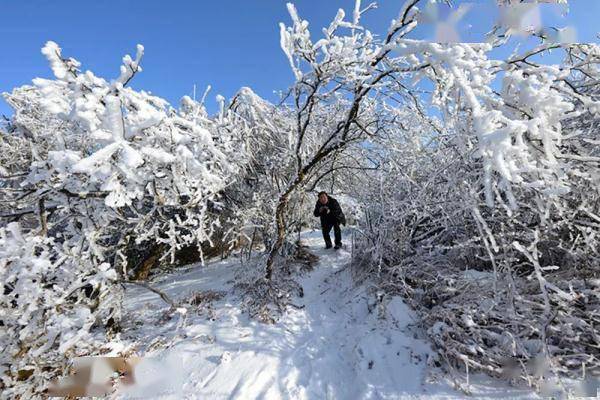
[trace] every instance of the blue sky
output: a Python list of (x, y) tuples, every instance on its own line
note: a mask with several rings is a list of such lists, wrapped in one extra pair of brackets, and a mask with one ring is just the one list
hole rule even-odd
[[(221, 94), (230, 99), (241, 86), (248, 86), (267, 99), (276, 100), (275, 91), (286, 89), (293, 81), (287, 60), (280, 49), (278, 22), (290, 22), (284, 0), (222, 0), (218, 1), (110, 0), (87, 1), (47, 0), (1, 0), (2, 4), (0, 31), (2, 46), (0, 61), (0, 92), (10, 91), (14, 87), (30, 83), (34, 77), (51, 77), (51, 73), (40, 49), (47, 40), (56, 41), (63, 49), (63, 55), (79, 59), (84, 70), (88, 69), (105, 78), (117, 77), (122, 55), (135, 53), (135, 45), (140, 42), (147, 49), (142, 64), (144, 70), (132, 83), (133, 87), (150, 91), (176, 105), (182, 95), (191, 94), (194, 83), (200, 95), (209, 83), (213, 89), (209, 98), (209, 107), (213, 110), (215, 94)], [(350, 15), (354, 0), (297, 0), (296, 5), (302, 18), (309, 20), (315, 37), (319, 34), (320, 28), (328, 25), (338, 8), (344, 8)], [(568, 22), (577, 26), (579, 41), (595, 41), (597, 18), (600, 13), (600, 0), (573, 0)], [(381, 0), (378, 8), (365, 17), (364, 22), (371, 31), (383, 34), (402, 5), (402, 0)], [(486, 31), (493, 19), (492, 9), (484, 7), (468, 14), (460, 29), (468, 42)], [(10, 107), (0, 99), (0, 114), (11, 115)], [(426, 37), (431, 33), (424, 28), (416, 36)]]

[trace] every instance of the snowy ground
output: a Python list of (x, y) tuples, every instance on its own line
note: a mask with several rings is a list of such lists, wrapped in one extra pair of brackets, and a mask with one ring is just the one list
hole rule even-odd
[[(233, 276), (241, 267), (238, 261), (222, 261), (171, 276), (154, 284), (177, 300), (195, 291), (216, 290), (229, 293), (214, 303), (213, 312), (203, 312), (199, 315), (176, 316), (170, 320), (161, 319), (165, 306), (157, 296), (139, 287), (128, 292), (129, 326), (138, 326), (128, 333), (141, 338), (145, 359), (136, 369), (136, 380), (141, 383), (122, 394), (121, 398), (224, 399), (389, 399), (416, 398), (455, 399), (466, 397), (463, 393), (455, 391), (440, 371), (427, 365), (428, 355), (432, 353), (426, 341), (419, 338), (410, 311), (398, 297), (388, 304), (385, 318), (377, 318), (377, 310), (369, 312), (371, 297), (367, 296), (365, 285), (353, 284), (348, 266), (350, 254), (347, 250), (336, 251), (323, 249), (320, 231), (303, 233), (303, 240), (320, 259), (314, 270), (299, 279), (304, 289), (304, 297), (294, 300), (303, 309), (293, 309), (276, 324), (268, 325), (251, 320), (238, 307), (238, 300), (231, 292)], [(504, 384), (481, 377), (470, 384), (471, 398), (537, 398), (528, 391), (508, 387)], [(167, 348), (160, 345), (161, 341), (168, 344)]]

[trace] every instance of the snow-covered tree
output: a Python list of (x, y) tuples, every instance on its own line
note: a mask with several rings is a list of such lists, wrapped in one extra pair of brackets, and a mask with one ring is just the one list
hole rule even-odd
[(292, 19), (292, 26), (280, 25), (281, 47), (288, 58), (296, 81), (288, 93), (289, 107), (294, 114), (295, 123), (290, 138), (290, 150), (287, 157), (289, 162), (294, 162), (294, 172), (279, 194), (275, 217), (277, 228), (277, 238), (271, 249), (267, 264), (266, 278), (270, 280), (277, 254), (284, 243), (287, 232), (285, 217), (289, 210), (288, 203), (312, 179), (319, 175), (317, 171), (338, 154), (354, 143), (358, 143), (380, 131), (385, 117), (378, 109), (383, 88), (394, 81), (394, 75), (416, 71), (426, 66), (415, 63), (402, 65), (391, 57), (392, 44), (407, 34), (415, 24), (409, 8), (404, 8), (384, 39), (380, 40), (360, 25), (361, 15), (373, 6), (362, 8), (361, 2), (357, 0), (351, 20), (346, 19), (345, 12), (340, 9), (329, 27), (323, 30), (323, 37), (316, 42), (312, 40), (307, 21), (301, 20), (293, 4), (288, 4), (288, 10)]
[[(133, 264), (126, 251), (133, 246), (163, 246), (162, 258), (173, 263), (180, 248), (192, 245), (200, 249), (210, 238), (219, 222), (212, 214), (218, 203), (220, 193), (231, 181), (244, 161), (245, 147), (230, 132), (218, 117), (212, 122), (201, 105), (185, 97), (180, 111), (173, 109), (162, 99), (127, 86), (140, 68), (143, 47), (139, 45), (135, 59), (125, 55), (120, 75), (111, 82), (79, 69), (80, 63), (73, 59), (64, 59), (56, 43), (48, 42), (42, 51), (50, 63), (56, 79), (34, 79), (34, 86), (19, 87), (5, 97), (16, 111), (9, 128), (0, 138), (2, 165), (0, 191), (4, 221), (22, 221), (2, 228), (0, 250), (5, 290), (0, 303), (3, 325), (4, 365), (12, 365), (3, 376), (6, 385), (12, 388), (18, 380), (32, 380), (37, 391), (50, 375), (39, 372), (57, 360), (66, 361), (72, 349), (78, 353), (94, 350), (94, 343), (85, 340), (82, 348), (79, 343), (94, 324), (114, 330), (118, 327), (122, 283), (128, 281)], [(86, 293), (91, 300), (84, 302)]]
[[(433, 103), (449, 107), (468, 107), (472, 121), (469, 132), (478, 136), (478, 152), (484, 164), (487, 206), (493, 205), (494, 197), (492, 187), (497, 178), (502, 191), (510, 198), (511, 182), (520, 182), (528, 172), (544, 175), (544, 186), (549, 190), (564, 190), (564, 183), (545, 162), (553, 160), (553, 146), (557, 139), (556, 122), (547, 117), (567, 110), (571, 106), (550, 90), (553, 111), (527, 122), (517, 118), (510, 118), (496, 110), (499, 100), (492, 86), (499, 70), (505, 72), (506, 79), (518, 79), (519, 72), (513, 71), (518, 59), (503, 63), (488, 59), (487, 55), (493, 48), (492, 44), (456, 44), (449, 46), (409, 38), (419, 19), (418, 1), (407, 1), (391, 24), (386, 34), (379, 38), (360, 24), (362, 14), (373, 6), (363, 7), (357, 0), (351, 19), (346, 19), (345, 12), (340, 9), (321, 39), (313, 41), (307, 22), (301, 19), (292, 3), (287, 5), (293, 26), (280, 25), (281, 47), (288, 58), (296, 81), (288, 93), (289, 107), (295, 114), (296, 123), (290, 141), (292, 149), (287, 159), (295, 159), (296, 171), (280, 194), (276, 213), (277, 237), (267, 262), (267, 278), (271, 275), (276, 254), (285, 241), (287, 203), (300, 188), (306, 186), (314, 172), (353, 143), (358, 143), (383, 132), (387, 123), (393, 116), (384, 104), (399, 102), (398, 107), (404, 107), (418, 99), (419, 89), (412, 89), (421, 81), (426, 80), (434, 84)], [(547, 150), (543, 162), (533, 163), (532, 149), (522, 133), (529, 129), (535, 130), (535, 137), (543, 138)], [(549, 69), (539, 72), (547, 88), (565, 72)]]
[[(391, 142), (379, 144), (382, 167), (372, 178), (363, 195), (367, 217), (362, 223), (361, 261), (370, 275), (379, 276), (384, 292), (405, 294), (420, 312), (434, 342), (449, 365), (478, 369), (501, 376), (522, 377), (537, 385), (535, 362), (542, 362), (554, 373), (576, 375), (599, 367), (593, 351), (593, 319), (579, 307), (596, 303), (594, 283), (586, 279), (596, 273), (597, 198), (596, 181), (598, 161), (591, 136), (598, 116), (596, 86), (597, 45), (559, 45), (548, 43), (505, 60), (493, 60), (490, 45), (436, 44), (405, 40), (398, 45), (432, 67), (422, 70), (421, 78), (431, 82), (422, 88), (434, 87), (430, 95), (420, 95), (414, 102), (414, 116), (402, 116), (407, 126), (397, 128), (398, 136)], [(565, 52), (565, 61), (559, 65), (543, 65), (537, 56), (553, 50)], [(415, 121), (423, 105), (435, 107), (440, 111)], [(379, 200), (369, 202), (369, 192)], [(559, 332), (573, 332), (567, 339)]]

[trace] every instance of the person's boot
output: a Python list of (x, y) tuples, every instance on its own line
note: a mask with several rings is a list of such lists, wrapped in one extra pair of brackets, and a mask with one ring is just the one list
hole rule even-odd
[(340, 249), (342, 246), (342, 244), (336, 244), (334, 248), (336, 250)]
[(330, 243), (326, 243), (325, 249), (329, 249), (332, 248), (332, 244)]

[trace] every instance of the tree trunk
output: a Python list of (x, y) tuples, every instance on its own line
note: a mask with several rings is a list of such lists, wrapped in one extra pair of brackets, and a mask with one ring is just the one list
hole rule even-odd
[(250, 260), (252, 255), (252, 251), (255, 241), (257, 230), (256, 226), (253, 231), (252, 237), (251, 240), (249, 247), (248, 256), (247, 254), (248, 260)]
[(269, 282), (271, 280), (273, 271), (273, 265), (277, 254), (283, 245), (285, 238), (286, 234), (286, 230), (284, 218), (284, 213), (287, 207), (289, 200), (288, 193), (284, 194), (280, 198), (276, 211), (277, 238), (272, 248), (267, 261), (266, 268), (266, 278)]
[(277, 238), (271, 250), (267, 261), (265, 278), (269, 281), (271, 280), (273, 272), (273, 265), (277, 254), (283, 245), (286, 237), (286, 229), (284, 215), (288, 205), (290, 196), (303, 181), (305, 176), (304, 171), (301, 171), (295, 180), (280, 197), (276, 210), (275, 221), (276, 219), (277, 233)]
[(40, 198), (38, 202), (39, 211), (40, 227), (40, 236), (47, 236), (48, 231), (47, 220), (46, 209), (45, 204), (45, 200), (44, 198)]

